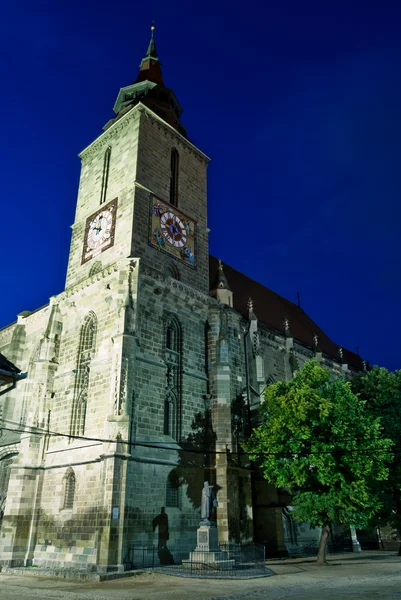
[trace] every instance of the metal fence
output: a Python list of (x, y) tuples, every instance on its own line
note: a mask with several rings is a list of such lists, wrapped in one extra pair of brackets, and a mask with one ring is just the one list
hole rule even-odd
[(180, 546), (176, 544), (174, 546), (159, 548), (153, 545), (149, 546), (130, 545), (124, 561), (125, 570), (142, 569), (156, 570), (168, 574), (184, 577), (229, 578), (248, 578), (268, 576), (274, 573), (265, 566), (265, 549), (263, 545), (253, 544), (246, 545), (234, 544), (220, 544), (220, 551), (213, 554), (197, 551), (189, 551), (187, 546)]
[[(315, 537), (310, 537), (295, 541), (288, 538), (284, 538), (284, 545), (286, 549), (286, 556), (293, 557), (305, 557), (317, 555), (320, 540)], [(352, 551), (352, 541), (350, 536), (344, 535), (346, 536), (329, 537), (327, 549), (328, 553), (332, 554)], [(380, 545), (376, 542), (362, 535), (357, 537), (362, 549), (363, 550), (378, 550)], [(278, 552), (274, 553), (274, 549), (269, 548), (269, 542), (265, 542), (267, 558), (274, 558), (278, 556)]]

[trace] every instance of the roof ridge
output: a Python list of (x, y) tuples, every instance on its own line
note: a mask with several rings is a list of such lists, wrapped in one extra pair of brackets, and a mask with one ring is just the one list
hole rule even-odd
[[(273, 294), (278, 297), (284, 300), (303, 312), (303, 313), (307, 314), (302, 307), (299, 306), (284, 296), (279, 294), (267, 286), (259, 281), (255, 279), (233, 267), (229, 263), (222, 261), (225, 267), (227, 266), (228, 268), (233, 270), (245, 277), (251, 281), (269, 290)], [(209, 253), (209, 257), (216, 261), (218, 264), (218, 259)]]

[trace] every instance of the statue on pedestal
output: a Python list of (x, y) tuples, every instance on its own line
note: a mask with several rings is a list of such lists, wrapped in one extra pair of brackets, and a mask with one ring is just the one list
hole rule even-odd
[(209, 485), (209, 481), (205, 481), (204, 486), (202, 490), (201, 505), (201, 524), (208, 525), (213, 523), (209, 520), (211, 516), (212, 507), (218, 508), (218, 502), (214, 493), (212, 489), (215, 486)]

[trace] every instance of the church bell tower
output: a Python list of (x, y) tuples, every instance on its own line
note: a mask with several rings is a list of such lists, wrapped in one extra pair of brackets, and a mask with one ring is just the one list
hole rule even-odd
[(206, 170), (208, 158), (189, 141), (186, 130), (180, 122), (182, 109), (174, 92), (165, 85), (154, 39), (154, 26), (152, 26), (151, 37), (146, 53), (140, 64), (139, 73), (134, 82), (120, 89), (114, 107), (115, 116), (104, 127), (104, 132), (80, 154), (82, 167), (66, 284), (66, 288), (82, 281), (115, 260), (133, 257), (138, 258), (146, 265), (173, 276), (203, 292), (208, 294), (208, 254), (206, 201)]

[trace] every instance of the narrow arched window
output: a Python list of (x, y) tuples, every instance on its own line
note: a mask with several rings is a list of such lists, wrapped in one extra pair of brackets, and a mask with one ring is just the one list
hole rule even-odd
[(72, 509), (74, 504), (76, 483), (75, 475), (73, 469), (69, 468), (66, 473), (64, 477), (64, 496), (62, 509)]
[(166, 345), (167, 349), (172, 350), (177, 353), (181, 352), (180, 351), (180, 329), (179, 325), (177, 321), (174, 320), (168, 324), (166, 334)]
[(164, 400), (164, 434), (168, 435), (177, 440), (180, 438), (181, 420), (181, 373), (182, 351), (182, 341), (181, 328), (177, 319), (172, 316), (166, 321), (165, 336), (165, 355), (167, 367), (166, 380), (166, 388)]
[(106, 151), (104, 156), (102, 178), (101, 191), (100, 205), (101, 204), (105, 203), (107, 191), (109, 175), (109, 171), (111, 151), (111, 147), (107, 147)]
[(170, 203), (174, 206), (178, 206), (178, 190), (179, 168), (179, 153), (174, 147), (171, 152), (170, 171)]
[(166, 488), (166, 507), (170, 507), (179, 508), (180, 504), (179, 499), (179, 479), (175, 471), (171, 471), (167, 477)]
[(84, 323), (81, 330), (76, 373), (76, 379), (71, 424), (71, 435), (76, 436), (83, 435), (85, 431), (86, 412), (88, 399), (89, 385), (91, 361), (95, 350), (95, 341), (97, 326), (97, 320), (95, 315), (92, 311), (85, 319)]
[(179, 438), (178, 437), (177, 433), (178, 423), (177, 414), (178, 402), (176, 394), (171, 389), (166, 394), (165, 400), (164, 411), (164, 434), (170, 436), (175, 439)]
[(170, 277), (174, 279), (179, 281), (180, 279), (180, 273), (178, 269), (175, 264), (168, 264), (165, 269), (165, 274)]

